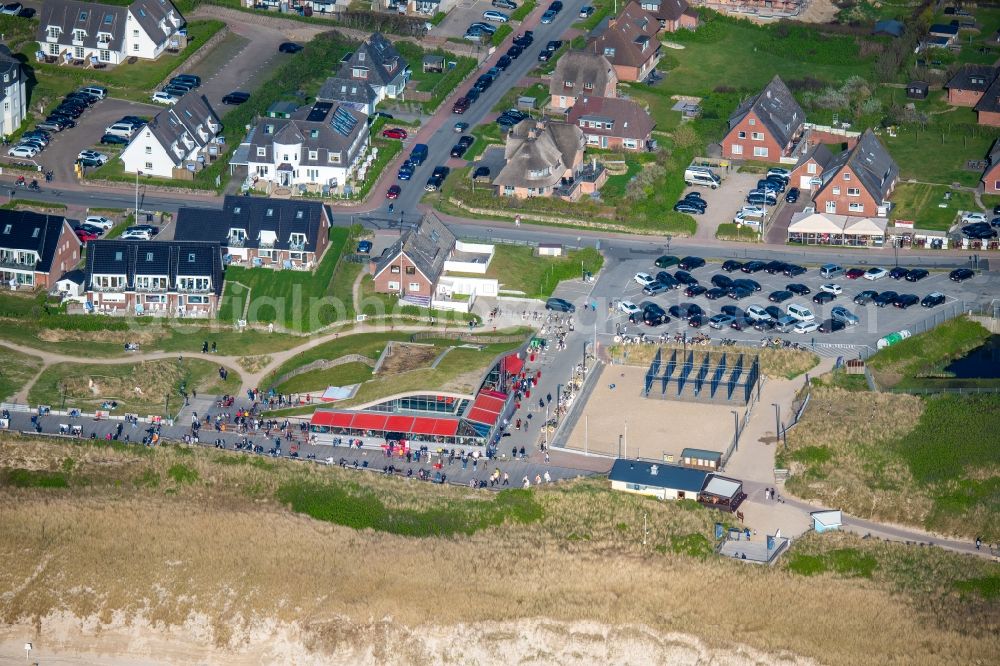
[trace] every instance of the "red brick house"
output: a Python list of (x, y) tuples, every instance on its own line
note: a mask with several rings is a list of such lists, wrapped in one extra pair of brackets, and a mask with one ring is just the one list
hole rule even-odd
[(566, 109), (572, 107), (579, 96), (617, 97), (617, 85), (618, 79), (615, 69), (603, 55), (589, 51), (569, 51), (559, 58), (550, 80), (551, 106), (556, 109)]
[(418, 226), (403, 233), (397, 242), (385, 250), (381, 256), (371, 261), (370, 268), (376, 292), (398, 294), (401, 299), (428, 307), (436, 290), (437, 283), (444, 270), (444, 264), (454, 250), (456, 238), (434, 213), (427, 213)]
[(995, 127), (1000, 127), (1000, 73), (999, 73), (988, 89), (984, 92), (982, 97), (973, 109), (977, 112), (978, 124)]
[(984, 191), (989, 194), (1000, 194), (1000, 139), (997, 139), (994, 143), (987, 158), (988, 164), (981, 179), (984, 185)]
[(888, 200), (899, 177), (899, 169), (887, 150), (869, 128), (860, 138), (853, 148), (833, 157), (825, 167), (820, 177), (821, 181), (813, 196), (815, 212), (863, 217), (887, 217), (889, 210)]
[(821, 177), (825, 169), (833, 160), (834, 156), (825, 144), (818, 144), (812, 148), (800, 158), (798, 162), (791, 172), (790, 182), (792, 186), (797, 187), (803, 192), (810, 192), (819, 187), (822, 181)]
[(639, 151), (647, 150), (654, 124), (648, 113), (634, 101), (617, 98), (591, 97), (581, 97), (569, 112), (568, 122), (578, 126), (583, 132), (587, 145), (603, 149)]
[(998, 77), (999, 69), (988, 65), (964, 65), (945, 86), (948, 92), (948, 104), (955, 106), (975, 107), (980, 101), (987, 90)]
[(0, 278), (5, 286), (13, 288), (36, 288), (49, 289), (53, 287), (60, 276), (76, 267), (81, 257), (81, 244), (69, 222), (62, 216), (49, 215), (20, 210), (0, 210)]
[(729, 118), (729, 130), (722, 142), (722, 153), (725, 158), (777, 162), (783, 157), (791, 155), (795, 143), (801, 135), (805, 117), (804, 112), (780, 77), (775, 75), (769, 84), (757, 95), (746, 100)]
[(587, 50), (604, 56), (614, 66), (619, 81), (642, 81), (656, 68), (661, 56), (661, 45), (656, 36), (659, 31), (659, 22), (650, 14), (641, 8), (638, 3), (632, 2), (624, 8), (618, 16), (611, 19), (606, 30), (589, 42)]
[(659, 21), (661, 30), (665, 32), (675, 32), (681, 29), (695, 30), (699, 21), (697, 12), (691, 8), (686, 0), (640, 0), (640, 7)]

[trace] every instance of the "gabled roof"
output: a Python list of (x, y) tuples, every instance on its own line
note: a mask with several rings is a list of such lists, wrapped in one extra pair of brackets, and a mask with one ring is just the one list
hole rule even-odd
[(211, 277), (212, 287), (217, 296), (221, 294), (223, 285), (223, 269), (221, 247), (218, 242), (116, 240), (96, 240), (88, 244), (86, 271), (86, 288), (90, 289), (94, 275), (125, 275), (127, 287), (124, 291), (134, 288), (136, 275), (145, 276), (168, 276), (170, 288), (176, 288), (176, 277)]
[(359, 46), (343, 64), (337, 76), (353, 79), (352, 72), (354, 68), (363, 68), (368, 70), (369, 74), (366, 81), (374, 86), (385, 86), (389, 84), (395, 79), (406, 69), (407, 65), (390, 41), (379, 32), (375, 32)]
[[(583, 133), (644, 140), (648, 138), (654, 126), (653, 121), (647, 112), (636, 102), (619, 98), (585, 96), (580, 98), (570, 110), (568, 117), (569, 122), (582, 128)], [(612, 124), (611, 128), (602, 127), (583, 127), (580, 121), (595, 121)]]
[(647, 8), (646, 11), (650, 12), (655, 18), (661, 21), (677, 21), (689, 8), (689, 4), (684, 0), (641, 0), (641, 5)]
[(942, 35), (953, 36), (957, 35), (959, 31), (959, 27), (946, 24), (933, 24), (929, 30), (929, 34), (934, 35)]
[(791, 92), (778, 75), (775, 75), (761, 93), (745, 101), (729, 118), (729, 128), (731, 129), (741, 122), (746, 116), (752, 113), (765, 124), (782, 148), (787, 145), (805, 121), (805, 114)]
[(59, 38), (59, 44), (70, 44), (74, 30), (80, 29), (85, 31), (83, 46), (92, 49), (98, 48), (97, 33), (107, 33), (111, 35), (111, 41), (100, 46), (115, 51), (124, 51), (128, 8), (123, 6), (104, 5), (76, 0), (45, 0), (41, 8), (37, 38), (39, 42), (46, 42), (49, 27), (56, 26), (63, 30)]
[(990, 167), (994, 167), (1000, 165), (1000, 137), (993, 144), (987, 156), (988, 162)]
[(352, 103), (367, 106), (376, 101), (377, 95), (368, 82), (337, 76), (327, 78), (316, 97), (317, 101), (338, 103)]
[(183, 17), (170, 0), (134, 0), (129, 7), (130, 12), (146, 34), (150, 36), (157, 44), (177, 30), (169, 18), (171, 14), (183, 25)]
[(575, 163), (578, 152), (582, 151), (585, 143), (584, 134), (578, 126), (562, 121), (539, 121), (527, 119), (520, 122), (508, 133), (505, 146), (505, 164), (493, 181), (493, 185), (530, 188), (551, 187), (559, 183), (566, 171)]
[(330, 219), (330, 212), (322, 202), (311, 201), (238, 196), (226, 196), (222, 210), (197, 207), (183, 207), (179, 209), (175, 225), (174, 239), (185, 241), (215, 241), (225, 246), (231, 229), (242, 229), (246, 232), (245, 248), (260, 248), (261, 231), (274, 231), (275, 237), (273, 248), (278, 249), (290, 249), (290, 238), (293, 233), (306, 235), (305, 251), (314, 251), (325, 219)]
[(834, 157), (821, 175), (822, 183), (814, 199), (833, 182), (842, 183), (841, 174), (844, 168), (849, 168), (856, 175), (857, 181), (849, 181), (850, 185), (859, 182), (878, 203), (885, 200), (891, 187), (898, 178), (899, 169), (889, 153), (872, 131), (868, 129), (862, 135), (854, 147)]
[[(33, 251), (40, 257), (33, 270), (47, 274), (51, 269), (63, 226), (68, 224), (64, 217), (21, 210), (10, 210), (0, 209), (0, 248), (16, 250)], [(79, 243), (74, 235), (72, 241)]]
[[(204, 95), (186, 94), (172, 106), (160, 111), (152, 120), (147, 127), (159, 144), (163, 147), (175, 166), (180, 166), (193, 150), (205, 148), (222, 129), (221, 123)], [(183, 155), (179, 155), (172, 148), (174, 144), (183, 149)], [(144, 134), (141, 129), (136, 138)]]
[(817, 144), (800, 157), (795, 166), (795, 169), (813, 159), (817, 164), (825, 170), (826, 168), (833, 159), (833, 154), (825, 144)]
[(961, 68), (946, 85), (945, 88), (985, 92), (998, 76), (999, 69), (989, 65), (982, 65), (968, 64)]
[[(303, 166), (340, 166), (346, 168), (349, 164), (349, 151), (362, 132), (367, 132), (366, 115), (348, 106), (318, 101), (313, 107), (300, 109), (290, 118), (264, 118), (259, 120), (248, 138), (251, 145), (249, 160), (253, 162), (277, 163), (274, 148), (274, 144), (300, 146), (303, 151), (300, 155), (299, 164)], [(340, 162), (330, 162), (329, 155), (340, 155)], [(257, 148), (265, 148), (265, 156), (257, 156)], [(316, 159), (309, 158), (309, 150), (315, 151)]]
[[(568, 90), (572, 94), (587, 94), (586, 84), (591, 84), (590, 92), (594, 94), (601, 94), (607, 87), (610, 81), (617, 78), (610, 62), (602, 54), (589, 51), (569, 51), (559, 58), (550, 80), (550, 95), (566, 95)], [(566, 82), (571, 82), (574, 87), (568, 89), (564, 86)]]
[(593, 39), (588, 46), (589, 51), (604, 55), (614, 65), (640, 67), (645, 63), (657, 52), (659, 45), (656, 35), (659, 30), (659, 22), (648, 12), (644, 10), (637, 3), (633, 2), (624, 8), (620, 14), (610, 22), (608, 28), (599, 36)]
[(375, 277), (381, 273), (398, 259), (402, 252), (432, 284), (436, 282), (443, 270), (444, 264), (454, 247), (456, 239), (454, 235), (434, 213), (426, 213), (419, 225), (407, 231), (376, 260)]
[(985, 112), (1000, 113), (1000, 75), (998, 75), (989, 87), (983, 94), (981, 99), (973, 109), (977, 112)]
[(710, 475), (706, 471), (660, 463), (625, 459), (617, 459), (609, 473), (609, 480), (632, 484), (697, 493), (701, 491)]
[[(5, 76), (12, 83), (19, 81), (24, 86), (24, 80), (21, 76), (21, 67), (20, 62), (13, 57), (8, 47), (4, 44), (0, 44), (0, 76)], [(7, 91), (10, 85), (0, 86), (0, 100), (6, 99)]]

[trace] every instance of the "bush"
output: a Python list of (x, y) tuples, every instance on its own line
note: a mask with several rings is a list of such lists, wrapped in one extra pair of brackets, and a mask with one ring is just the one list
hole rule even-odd
[(53, 472), (16, 468), (4, 470), (3, 474), (4, 484), (19, 488), (68, 488), (69, 484), (66, 475), (62, 472)]

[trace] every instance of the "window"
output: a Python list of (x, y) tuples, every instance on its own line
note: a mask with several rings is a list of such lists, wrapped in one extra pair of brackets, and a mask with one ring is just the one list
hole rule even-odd
[(196, 254), (194, 253), (189, 253), (188, 258), (188, 262), (193, 264), (196, 260)]
[(590, 82), (586, 82), (584, 85), (584, 89), (587, 90), (593, 90), (594, 88), (594, 84)]
[(306, 238), (305, 234), (299, 233), (292, 233), (290, 236), (290, 244), (293, 246), (303, 246), (306, 242)]
[(418, 282), (410, 282), (409, 285), (409, 291), (414, 292), (419, 292), (421, 289), (421, 284)]
[(847, 192), (848, 196), (856, 197), (860, 196), (860, 189), (858, 188), (848, 188)]
[(633, 139), (623, 139), (623, 146), (627, 149), (635, 149), (639, 146), (637, 140)]
[(407, 266), (405, 271), (407, 275), (415, 275), (415, 267), (413, 266)]
[(817, 171), (817, 164), (812, 162), (810, 162), (807, 166), (807, 173), (810, 174), (815, 174)]
[(207, 296), (191, 295), (187, 297), (188, 304), (195, 305), (199, 305), (208, 304), (209, 300)]
[(768, 157), (768, 152), (769, 152), (767, 147), (763, 147), (755, 146), (754, 149), (754, 157)]
[(504, 194), (508, 196), (512, 196), (514, 194), (515, 190), (514, 186), (509, 185), (505, 185), (504, 188)]
[(328, 160), (330, 163), (339, 164), (341, 163), (341, 156), (339, 152), (331, 152), (328, 157)]
[(138, 51), (139, 49), (139, 45), (140, 44), (137, 43), (133, 44), (133, 49), (134, 51)]
[(312, 160), (317, 160), (318, 158), (318, 151), (316, 150), (309, 150), (309, 159)]
[(55, 56), (59, 55), (60, 51), (60, 46), (55, 43), (49, 45), (49, 55)]
[(743, 146), (740, 144), (734, 144), (731, 148), (731, 153), (734, 155), (743, 155)]
[(109, 62), (111, 59), (111, 54), (109, 50), (101, 50), (99, 53), (99, 60), (106, 62)]
[(568, 81), (564, 81), (564, 87), (570, 89), (574, 87), (574, 81), (570, 81), (566, 80)]
[(752, 135), (752, 139), (755, 140), (763, 140), (764, 136), (762, 132), (753, 132)]
[(849, 205), (849, 211), (854, 212), (864, 212), (864, 205), (859, 202), (851, 202)]
[(745, 139), (746, 137), (746, 132), (744, 131), (739, 131), (738, 134), (738, 138), (741, 139)]
[(206, 277), (182, 277), (178, 279), (178, 288), (185, 291), (207, 291), (210, 287), (210, 279)]
[(748, 120), (748, 124), (751, 126), (755, 126), (756, 122), (754, 118), (749, 118)]
[(605, 47), (603, 55), (610, 57), (614, 57), (615, 53), (615, 49), (612, 47)]
[(390, 273), (395, 274), (399, 274), (400, 272), (400, 266), (398, 265), (392, 265), (390, 268)]
[(75, 30), (73, 34), (73, 39), (77, 41), (83, 41), (85, 37), (85, 31), (81, 30)]
[(260, 157), (265, 157), (266, 155), (266, 148), (264, 147), (257, 147), (257, 156)]
[(145, 154), (150, 155), (152, 152), (152, 147), (148, 145), (146, 146), (145, 147)]
[(835, 195), (840, 195), (841, 191), (840, 187), (836, 186), (835, 185), (832, 189), (832, 194)]
[(851, 180), (851, 174), (848, 172), (844, 172), (843, 175), (843, 180), (847, 181)]
[(145, 165), (145, 169), (148, 170), (152, 170), (153, 168), (153, 163), (151, 162), (146, 162)]
[(54, 26), (50, 26), (47, 32), (48, 38), (53, 39), (58, 39), (61, 32), (61, 28)]
[(836, 213), (836, 201), (831, 200), (826, 202), (825, 207), (827, 213)]

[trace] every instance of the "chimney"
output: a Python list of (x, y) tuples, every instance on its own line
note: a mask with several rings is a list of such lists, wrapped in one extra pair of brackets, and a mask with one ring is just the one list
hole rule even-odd
[(657, 465), (653, 465), (650, 467), (650, 471), (651, 475), (656, 476), (658, 473), (658, 467)]

